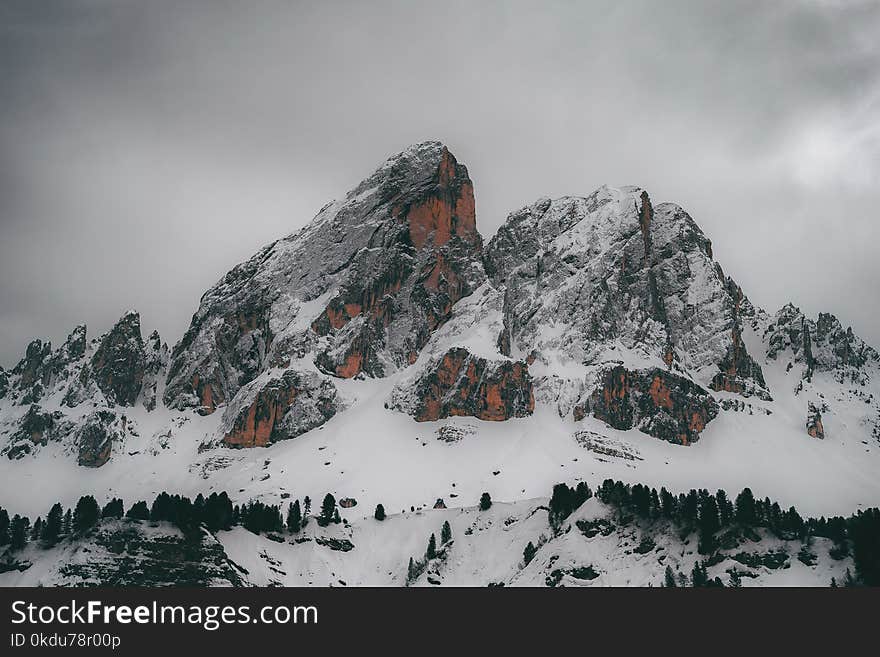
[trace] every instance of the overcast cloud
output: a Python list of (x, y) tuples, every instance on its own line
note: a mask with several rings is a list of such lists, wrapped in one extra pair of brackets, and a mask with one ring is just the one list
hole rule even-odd
[(832, 311), (872, 343), (880, 346), (880, 260), (875, 256), (880, 230), (880, 2), (749, 1), (437, 2), (12, 2), (0, 0), (0, 364), (12, 366), (33, 336), (62, 340), (76, 323), (87, 323), (92, 337), (106, 330), (129, 306), (141, 311), (145, 332), (155, 328), (172, 344), (182, 335), (204, 289), (263, 244), (303, 226), (328, 200), (342, 195), (388, 156), (417, 140), (440, 139), (467, 165), (475, 183), (478, 227), (488, 239), (511, 211), (542, 196), (585, 195), (603, 183), (643, 185), (655, 202), (675, 201), (687, 209), (713, 241), (715, 256), (754, 301), (772, 312), (790, 299), (807, 312)]

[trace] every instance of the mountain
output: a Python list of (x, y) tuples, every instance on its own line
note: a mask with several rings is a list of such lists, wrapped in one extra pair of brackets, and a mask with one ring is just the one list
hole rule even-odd
[[(686, 211), (673, 203), (655, 203), (641, 187), (602, 187), (587, 196), (540, 200), (512, 213), (487, 243), (477, 230), (473, 184), (465, 168), (441, 142), (419, 143), (390, 158), (341, 200), (327, 204), (305, 228), (268, 245), (205, 292), (183, 338), (170, 350), (155, 332), (144, 340), (138, 313), (129, 310), (107, 334), (88, 340), (86, 326), (76, 327), (60, 348), (34, 339), (17, 365), (0, 373), (0, 503), (12, 513), (41, 515), (57, 500), (70, 507), (82, 493), (150, 502), (161, 490), (191, 496), (226, 490), (236, 503), (334, 495), (359, 501), (356, 509), (345, 509), (355, 528), (378, 502), (391, 509), (427, 509), (440, 497), (463, 514), (486, 491), (521, 512), (560, 481), (598, 483), (607, 477), (678, 491), (722, 488), (734, 494), (746, 487), (809, 515), (847, 515), (880, 502), (880, 354), (828, 313), (809, 319), (791, 303), (772, 315), (756, 306), (714, 259), (712, 243)], [(224, 565), (216, 581), (237, 582)]]

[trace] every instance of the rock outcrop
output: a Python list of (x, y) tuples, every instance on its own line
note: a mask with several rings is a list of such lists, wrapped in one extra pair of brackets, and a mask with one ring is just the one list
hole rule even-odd
[(418, 421), (432, 421), (452, 416), (471, 416), (482, 420), (499, 421), (530, 415), (534, 409), (534, 397), (531, 379), (525, 362), (506, 360), (492, 361), (473, 355), (463, 348), (452, 348), (441, 357), (430, 362), (418, 375), (415, 381), (408, 381), (398, 386), (392, 395), (392, 407), (410, 414)]
[(139, 313), (129, 310), (104, 337), (91, 359), (91, 375), (99, 388), (110, 403), (122, 406), (133, 406), (140, 394), (145, 372), (146, 358), (141, 331)]
[(78, 464), (85, 467), (95, 468), (103, 466), (111, 457), (114, 443), (122, 439), (123, 434), (119, 427), (121, 423), (114, 412), (102, 410), (90, 414), (76, 432), (76, 440)]
[(155, 410), (159, 397), (159, 386), (164, 383), (164, 377), (168, 361), (168, 346), (162, 342), (157, 330), (152, 332), (145, 343), (145, 356), (144, 375), (142, 385), (142, 399), (145, 409), (149, 411)]
[(37, 404), (32, 404), (14, 426), (14, 430), (8, 443), (2, 447), (2, 452), (10, 459), (17, 459), (34, 452), (51, 441), (60, 440), (72, 430), (73, 424), (65, 419), (63, 414), (59, 411), (49, 412)]
[(361, 373), (378, 378), (413, 362), (433, 331), (447, 320), (456, 301), (471, 293), (485, 278), (481, 264), (482, 242), (475, 224), (473, 187), (466, 170), (441, 143), (425, 141), (391, 158), (340, 202), (329, 203), (307, 227), (266, 247), (249, 261), (235, 268), (205, 294), (185, 336), (173, 350), (164, 401), (173, 408), (202, 407), (207, 413), (233, 398), (242, 387), (271, 367), (286, 366), (294, 359), (310, 356), (321, 370), (346, 379)]
[(62, 417), (61, 413), (54, 413), (45, 412), (39, 405), (32, 405), (27, 412), (22, 418), (19, 431), (15, 437), (19, 439), (25, 439), (36, 445), (46, 445), (53, 429), (58, 421)]
[(825, 439), (825, 433), (822, 418), (821, 410), (813, 404), (809, 402), (806, 425), (807, 434), (811, 437), (821, 439)]
[(724, 356), (717, 366), (719, 370), (712, 379), (710, 386), (711, 390), (731, 392), (747, 397), (754, 395), (768, 401), (772, 399), (767, 391), (761, 368), (748, 353), (742, 338), (742, 305), (745, 299), (741, 289), (732, 279), (728, 278), (727, 284), (730, 295), (734, 302), (732, 310), (732, 325), (730, 331), (730, 343)]
[(48, 374), (45, 370), (44, 365), (52, 351), (50, 342), (43, 343), (40, 339), (35, 339), (27, 346), (25, 357), (13, 368), (12, 373), (18, 376), (18, 389), (24, 390), (39, 382), (45, 385), (48, 381)]
[(334, 416), (339, 408), (336, 389), (332, 381), (312, 372), (302, 372), (291, 369), (280, 375), (260, 378), (242, 388), (232, 404), (225, 410), (221, 429), (223, 445), (230, 447), (265, 447), (275, 442), (295, 437), (321, 425)]
[(575, 407), (575, 419), (581, 419), (588, 411), (615, 429), (624, 430), (637, 428), (644, 433), (669, 442), (686, 445), (696, 442), (705, 426), (718, 415), (718, 405), (709, 393), (688, 379), (658, 368), (636, 371), (631, 371), (619, 365), (606, 371), (601, 378), (598, 386), (589, 397), (587, 409), (583, 404)]
[(802, 364), (802, 378), (809, 381), (816, 372), (835, 372), (841, 377), (857, 383), (866, 382), (865, 365), (880, 363), (880, 354), (855, 334), (851, 328), (844, 328), (835, 316), (827, 313), (820, 313), (816, 320), (809, 319), (795, 306), (789, 303), (777, 312), (765, 329), (764, 338), (767, 343), (767, 357), (774, 360), (781, 358), (787, 351), (793, 362)]
[(705, 371), (721, 368), (734, 372), (734, 380), (755, 388), (764, 388), (759, 366), (748, 358), (739, 326), (743, 296), (712, 258), (711, 244), (686, 212), (672, 203), (653, 206), (646, 191), (633, 187), (615, 188), (603, 187), (589, 196), (542, 200), (511, 214), (485, 249), (485, 267), (494, 284), (505, 289), (504, 311), (505, 326), (497, 342), (503, 354), (530, 355), (545, 363), (573, 362), (589, 366), (620, 359), (621, 348), (635, 360), (654, 362), (669, 369)]

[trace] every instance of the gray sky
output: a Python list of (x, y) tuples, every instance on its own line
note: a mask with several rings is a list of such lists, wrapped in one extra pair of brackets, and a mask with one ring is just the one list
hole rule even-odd
[(655, 202), (675, 201), (687, 209), (713, 241), (716, 257), (754, 300), (772, 312), (790, 299), (810, 313), (830, 310), (875, 345), (880, 345), (880, 258), (876, 258), (880, 197), (880, 2), (814, 0), (517, 2), (189, 2), (73, 0), (62, 2), (0, 1), (0, 364), (12, 366), (32, 336), (61, 340), (75, 323), (86, 322), (92, 336), (104, 331), (130, 306), (141, 311), (145, 332), (157, 328), (170, 344), (180, 338), (205, 289), (260, 246), (303, 225), (330, 199), (341, 196), (388, 156), (415, 141), (440, 138), (467, 165), (475, 182), (478, 227), (488, 239), (510, 211), (544, 196), (586, 195), (601, 184), (644, 186)]

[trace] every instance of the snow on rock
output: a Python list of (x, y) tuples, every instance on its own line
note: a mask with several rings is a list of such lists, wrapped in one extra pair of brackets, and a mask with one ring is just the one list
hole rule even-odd
[(0, 401), (0, 435), (9, 435), (9, 441), (0, 446), (0, 452), (13, 460), (30, 454), (35, 456), (56, 442), (63, 453), (75, 455), (78, 465), (97, 468), (104, 465), (129, 430), (125, 416), (140, 399), (145, 410), (155, 410), (157, 393), (164, 380), (168, 349), (154, 331), (145, 345), (141, 335), (140, 318), (137, 312), (128, 310), (107, 334), (89, 342), (84, 324), (74, 328), (62, 346), (52, 351), (51, 344), (36, 340), (28, 346), (25, 356), (13, 370), (9, 382), (9, 394)]
[(280, 375), (270, 372), (244, 386), (225, 409), (220, 431), (222, 444), (231, 447), (265, 447), (275, 442), (295, 437), (325, 423), (336, 413), (340, 406), (336, 388), (330, 379), (311, 372), (288, 369)]
[(712, 259), (711, 244), (686, 212), (673, 203), (653, 207), (647, 193), (639, 188), (601, 188), (588, 197), (566, 197), (555, 200), (543, 199), (512, 214), (486, 248), (486, 268), (494, 284), (505, 288), (503, 344), (506, 352), (529, 353), (555, 370), (559, 361), (589, 366), (620, 358), (645, 365), (651, 364), (695, 371), (709, 383), (714, 369), (728, 368), (731, 379), (746, 379), (753, 388), (764, 390), (759, 367), (750, 361), (739, 337), (741, 293)]
[[(174, 408), (201, 406), (208, 412), (233, 398), (240, 388), (270, 367), (281, 366), (312, 351), (320, 369), (346, 379), (362, 373), (376, 377), (387, 375), (413, 362), (433, 331), (450, 317), (454, 303), (473, 292), (485, 278), (480, 261), (482, 241), (475, 224), (473, 187), (465, 169), (440, 142), (423, 142), (393, 157), (340, 201), (328, 205), (301, 231), (267, 246), (249, 261), (235, 268), (205, 294), (187, 333), (173, 351), (165, 399)], [(321, 307), (311, 303), (322, 297)]]
[(110, 459), (114, 444), (120, 442), (124, 435), (124, 419), (119, 420), (113, 412), (105, 410), (101, 410), (91, 413), (77, 430), (75, 440), (78, 451), (78, 465), (95, 468), (103, 466)]
[(535, 401), (527, 364), (523, 362), (504, 360), (491, 361), (473, 355), (466, 348), (456, 347), (424, 366), (414, 378), (405, 380), (395, 387), (391, 397), (391, 407), (408, 413), (419, 421), (432, 421), (453, 416), (471, 416), (482, 420), (499, 421), (530, 415), (534, 409)]
[(574, 406), (575, 421), (582, 419), (588, 410), (596, 417), (616, 429), (627, 430), (636, 427), (642, 432), (667, 441), (687, 446), (696, 441), (707, 424), (718, 415), (718, 405), (709, 393), (696, 384), (681, 376), (657, 368), (640, 371), (630, 371), (620, 365), (607, 370), (601, 378), (601, 383), (584, 403)]
[(123, 406), (133, 406), (140, 393), (144, 378), (146, 365), (146, 356), (141, 331), (139, 313), (129, 310), (101, 341), (90, 363), (92, 377), (109, 402)]

